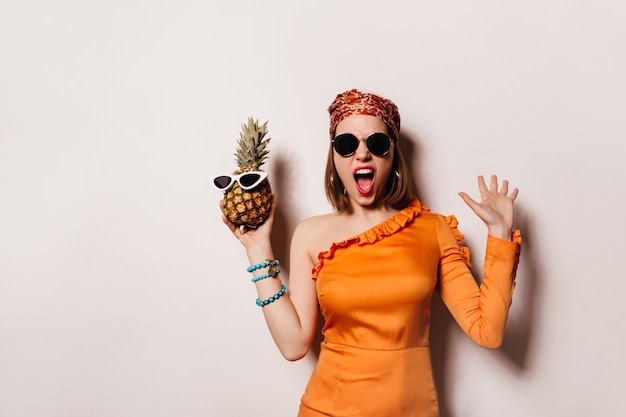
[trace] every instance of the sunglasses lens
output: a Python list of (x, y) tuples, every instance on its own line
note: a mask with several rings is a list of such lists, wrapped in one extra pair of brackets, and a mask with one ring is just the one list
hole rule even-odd
[(358, 139), (352, 134), (347, 133), (345, 134), (341, 134), (335, 137), (333, 141), (333, 146), (336, 152), (340, 155), (344, 156), (348, 156), (354, 153), (358, 147)]
[(260, 180), (261, 176), (260, 174), (256, 173), (249, 173), (242, 175), (239, 179), (239, 184), (244, 188), (250, 188), (256, 185), (256, 183)]
[(231, 177), (229, 176), (219, 176), (215, 178), (214, 177), (214, 182), (215, 186), (219, 189), (225, 189), (229, 187), (232, 181)]
[(374, 133), (367, 138), (367, 147), (371, 153), (377, 156), (381, 156), (385, 155), (389, 152), (390, 146), (390, 138), (386, 134), (382, 133)]

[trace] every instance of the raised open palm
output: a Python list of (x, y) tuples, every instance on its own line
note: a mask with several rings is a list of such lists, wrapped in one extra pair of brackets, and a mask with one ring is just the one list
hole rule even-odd
[(513, 227), (514, 217), (514, 202), (518, 194), (518, 189), (514, 188), (509, 195), (509, 184), (507, 180), (502, 181), (502, 186), (498, 190), (498, 177), (492, 174), (489, 187), (488, 188), (483, 176), (478, 176), (478, 185), (481, 201), (477, 202), (464, 192), (458, 193), (464, 201), (487, 226), (491, 235), (505, 239), (510, 239), (510, 234)]

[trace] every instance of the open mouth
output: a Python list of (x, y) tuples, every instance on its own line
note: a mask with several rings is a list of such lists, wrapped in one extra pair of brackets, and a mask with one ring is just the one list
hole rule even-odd
[(372, 190), (374, 182), (374, 170), (370, 168), (359, 168), (354, 173), (354, 178), (357, 186), (357, 190), (362, 194), (368, 194)]

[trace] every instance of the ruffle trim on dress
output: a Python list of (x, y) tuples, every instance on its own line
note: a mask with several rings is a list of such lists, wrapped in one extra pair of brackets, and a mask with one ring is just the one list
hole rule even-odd
[(462, 245), (462, 242), (465, 237), (458, 228), (458, 222), (457, 218), (453, 215), (447, 216), (442, 216), (445, 221), (448, 225), (452, 231), (462, 253), (465, 259), (465, 263), (466, 263), (468, 267), (471, 267), (470, 256), (470, 251), (468, 247)]
[(517, 229), (513, 231), (512, 236), (512, 241), (517, 244), (516, 245), (516, 249), (514, 262), (513, 273), (513, 279), (515, 279), (520, 256), (521, 252), (521, 244), (522, 240), (521, 231)]
[(413, 198), (407, 207), (383, 222), (359, 234), (339, 242), (334, 242), (328, 250), (318, 254), (318, 263), (312, 270), (312, 275), (313, 279), (317, 279), (319, 272), (327, 259), (332, 259), (337, 249), (347, 247), (353, 245), (365, 245), (375, 243), (402, 230), (408, 224), (409, 224), (424, 211), (429, 211), (429, 209), (421, 205), (417, 198)]

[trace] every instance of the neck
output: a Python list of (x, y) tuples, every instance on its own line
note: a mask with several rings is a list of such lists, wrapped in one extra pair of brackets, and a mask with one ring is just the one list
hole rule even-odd
[(366, 219), (376, 219), (382, 216), (386, 217), (390, 215), (395, 213), (396, 211), (388, 207), (381, 201), (368, 206), (361, 205), (354, 201), (351, 201), (352, 207), (352, 215), (362, 217)]

